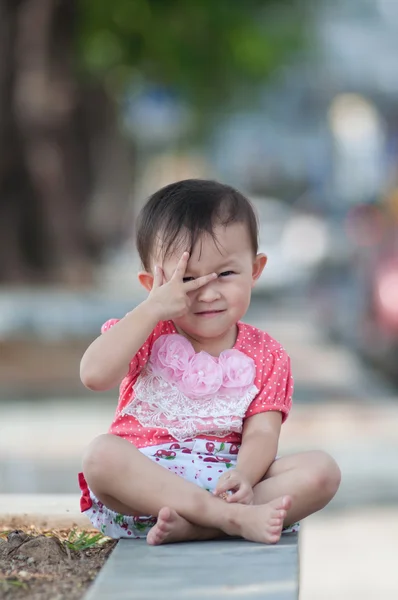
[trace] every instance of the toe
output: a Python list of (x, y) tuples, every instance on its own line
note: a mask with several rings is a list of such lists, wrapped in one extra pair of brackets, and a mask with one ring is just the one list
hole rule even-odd
[(153, 532), (152, 543), (154, 545), (161, 545), (165, 538), (165, 534), (161, 530), (157, 529), (157, 530)]
[(164, 508), (161, 508), (158, 514), (158, 520), (166, 521), (170, 521), (172, 518), (172, 513), (171, 509), (167, 507), (162, 507)]
[(152, 531), (148, 533), (147, 536), (146, 540), (149, 545), (155, 545), (155, 535), (153, 531)]
[(280, 534), (278, 533), (271, 533), (269, 536), (269, 542), (273, 544), (277, 543), (278, 542), (280, 538)]
[(269, 501), (269, 506), (273, 509), (277, 511), (285, 509), (285, 497), (279, 497), (274, 500), (270, 502)]
[(159, 520), (157, 523), (157, 531), (162, 533), (166, 533), (168, 532), (170, 528), (170, 524), (166, 521), (162, 520)]
[(292, 498), (289, 496), (284, 496), (282, 500), (283, 509), (288, 510), (291, 508), (292, 502)]

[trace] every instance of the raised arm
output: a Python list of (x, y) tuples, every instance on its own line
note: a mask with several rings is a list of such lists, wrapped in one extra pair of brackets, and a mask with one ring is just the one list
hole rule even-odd
[(94, 391), (104, 391), (115, 387), (127, 374), (131, 360), (142, 346), (159, 321), (171, 319), (184, 315), (188, 312), (190, 305), (188, 293), (203, 286), (216, 277), (216, 274), (210, 274), (188, 282), (183, 281), (189, 257), (188, 253), (184, 252), (171, 278), (166, 283), (161, 267), (155, 267), (155, 272), (152, 288), (147, 299), (107, 331), (96, 339), (88, 348), (82, 358), (80, 368), (80, 376), (83, 383), (86, 387)]
[(94, 340), (83, 355), (80, 365), (80, 377), (83, 384), (88, 388), (94, 391), (105, 391), (118, 385), (128, 372), (130, 362), (149, 336), (159, 320), (148, 303), (144, 301), (132, 311), (114, 325), (107, 331)]

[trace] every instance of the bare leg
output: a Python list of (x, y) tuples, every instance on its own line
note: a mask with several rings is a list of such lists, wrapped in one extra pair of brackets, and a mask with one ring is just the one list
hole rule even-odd
[(157, 522), (152, 528), (147, 535), (147, 543), (151, 545), (158, 545), (162, 544), (182, 541), (203, 540), (213, 539), (223, 537), (227, 537), (227, 535), (218, 529), (206, 527), (202, 527), (191, 523), (177, 513), (175, 510), (168, 507), (163, 507), (159, 512), (157, 518)]
[[(293, 499), (293, 503), (284, 520), (284, 525), (290, 525), (321, 509), (332, 499), (338, 488), (340, 481), (340, 472), (334, 460), (323, 452), (307, 452), (276, 460), (267, 473), (265, 479), (256, 486), (254, 491), (255, 495), (254, 503), (259, 505), (266, 504), (288, 493)], [(183, 539), (212, 539), (216, 537), (226, 537), (223, 532), (212, 529), (199, 527), (190, 523), (170, 509), (161, 509), (158, 518), (158, 522), (148, 536), (148, 543), (155, 544), (166, 543)], [(280, 521), (277, 521), (276, 528), (280, 525)]]
[[(87, 481), (96, 496), (110, 508), (118, 512), (129, 510), (128, 514), (159, 515), (161, 509), (166, 507), (190, 523), (209, 529), (222, 531), (226, 534), (264, 543), (274, 543), (279, 540), (283, 521), (291, 503), (290, 497), (273, 499), (273, 502), (258, 506), (246, 506), (239, 504), (229, 504), (204, 490), (158, 465), (142, 454), (129, 442), (113, 435), (103, 435), (92, 442), (87, 451), (83, 463), (83, 469)], [(167, 515), (162, 514), (160, 521), (168, 521), (175, 516), (173, 512)]]
[(276, 460), (270, 467), (263, 480), (254, 487), (254, 504), (263, 504), (288, 493), (292, 500), (291, 506), (288, 510), (284, 525), (290, 525), (318, 511), (327, 505), (336, 493), (340, 485), (341, 475), (339, 468), (333, 458), (321, 451), (312, 451), (284, 457)]
[[(204, 540), (229, 537), (225, 532), (219, 529), (204, 527), (191, 523), (182, 517), (174, 510), (164, 506), (159, 512), (157, 522), (147, 535), (147, 542), (151, 545), (157, 545), (174, 542), (194, 540)], [(279, 540), (283, 526), (287, 508), (290, 504), (290, 498), (287, 496), (275, 500), (265, 505), (269, 508), (268, 533), (268, 543), (274, 543)]]

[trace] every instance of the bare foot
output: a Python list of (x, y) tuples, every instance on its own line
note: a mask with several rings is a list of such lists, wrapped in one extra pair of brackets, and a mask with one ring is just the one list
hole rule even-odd
[(159, 512), (157, 522), (147, 535), (147, 543), (150, 545), (158, 545), (186, 541), (211, 539), (224, 535), (219, 530), (201, 527), (191, 523), (181, 516), (173, 509), (164, 506)]
[(250, 541), (271, 544), (278, 542), (281, 536), (283, 525), (287, 512), (291, 506), (292, 500), (290, 496), (284, 496), (263, 505), (246, 506), (242, 505), (236, 505), (238, 511), (231, 522), (232, 527), (228, 533), (234, 535), (239, 535)]

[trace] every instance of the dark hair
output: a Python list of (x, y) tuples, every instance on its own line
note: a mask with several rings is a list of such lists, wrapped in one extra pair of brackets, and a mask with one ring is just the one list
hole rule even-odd
[(136, 239), (137, 247), (143, 268), (150, 271), (150, 258), (157, 240), (161, 237), (163, 258), (173, 251), (177, 251), (179, 248), (191, 251), (197, 241), (203, 233), (209, 233), (217, 244), (214, 234), (214, 226), (218, 224), (226, 226), (233, 223), (247, 223), (248, 230), (254, 255), (258, 252), (258, 227), (256, 215), (250, 202), (243, 194), (231, 187), (214, 181), (195, 179), (188, 179), (171, 184), (155, 192), (148, 200), (142, 209), (138, 217), (136, 233)]

